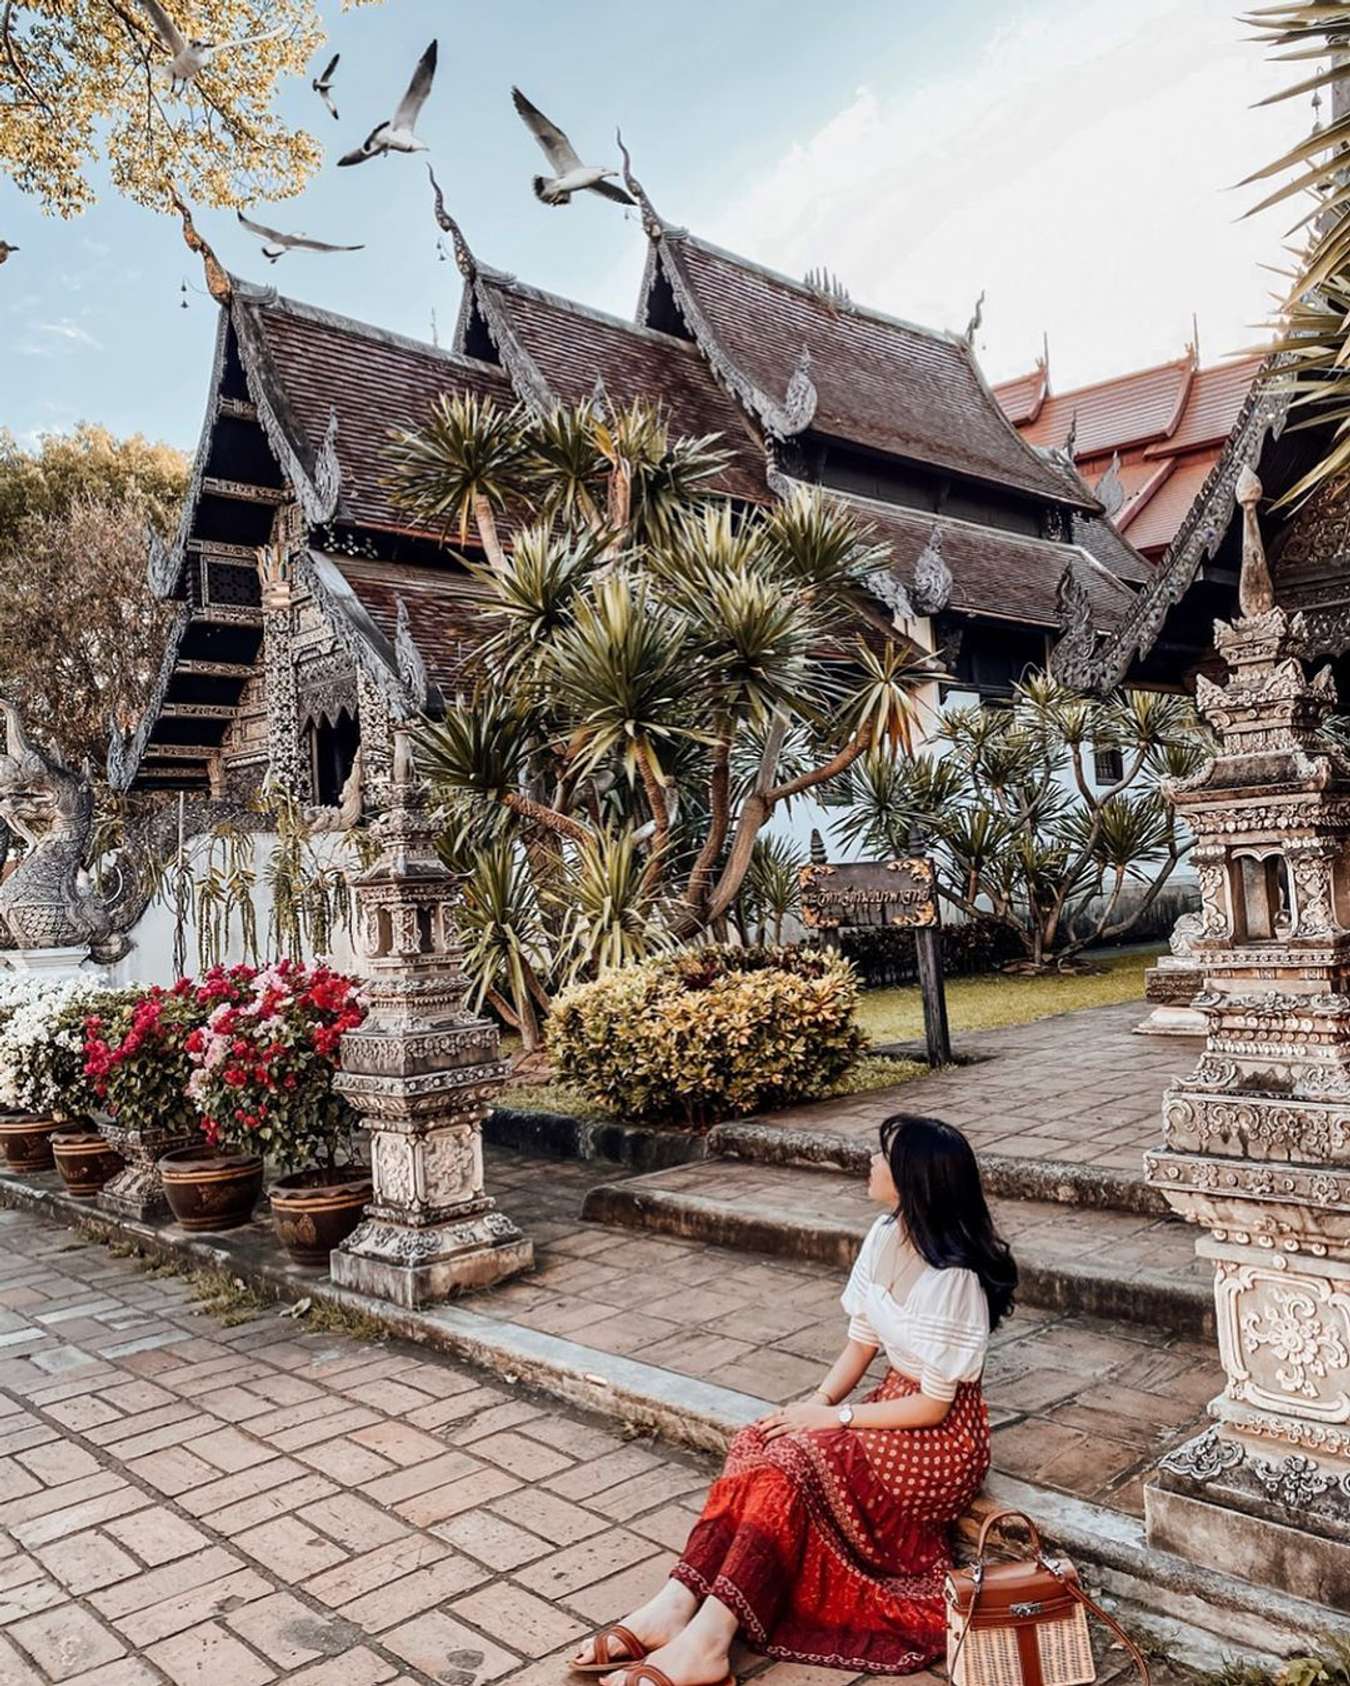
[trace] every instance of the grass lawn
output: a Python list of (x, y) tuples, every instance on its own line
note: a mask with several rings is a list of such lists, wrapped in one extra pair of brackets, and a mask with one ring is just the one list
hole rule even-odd
[[(1163, 948), (1116, 953), (1098, 963), (1101, 969), (1086, 974), (1029, 976), (999, 973), (948, 979), (946, 987), (949, 1022), (954, 1036), (960, 1033), (1028, 1023), (1063, 1012), (1143, 999), (1144, 973)], [(866, 991), (861, 996), (857, 1018), (875, 1044), (920, 1039), (924, 1033), (921, 997), (917, 986)]]

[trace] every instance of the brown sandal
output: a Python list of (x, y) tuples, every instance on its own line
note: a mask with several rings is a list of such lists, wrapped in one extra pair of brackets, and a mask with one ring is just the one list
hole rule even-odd
[[(596, 1660), (590, 1663), (570, 1662), (572, 1672), (586, 1674), (603, 1674), (631, 1665), (640, 1664), (647, 1655), (647, 1649), (627, 1627), (620, 1623), (613, 1623), (602, 1628), (593, 1635), (592, 1641)], [(625, 1648), (625, 1655), (611, 1654), (610, 1639), (615, 1640)]]

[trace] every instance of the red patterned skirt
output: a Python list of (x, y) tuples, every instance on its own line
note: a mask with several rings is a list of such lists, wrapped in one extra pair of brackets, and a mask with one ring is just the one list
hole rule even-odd
[[(890, 1674), (923, 1669), (942, 1653), (945, 1644), (944, 1579), (951, 1562), (949, 1528), (974, 1498), (990, 1465), (989, 1419), (978, 1384), (962, 1384), (944, 1421), (931, 1428), (811, 1430), (766, 1441), (755, 1427), (739, 1432), (672, 1576), (700, 1597), (714, 1596), (736, 1614), (747, 1641), (770, 1656), (812, 1665)], [(867, 1402), (899, 1398), (919, 1392), (917, 1382), (892, 1370)]]

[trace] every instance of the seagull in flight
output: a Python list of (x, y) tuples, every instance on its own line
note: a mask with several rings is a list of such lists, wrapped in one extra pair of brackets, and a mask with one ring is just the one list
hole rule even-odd
[(339, 118), (339, 114), (331, 96), (332, 78), (339, 62), (340, 54), (334, 54), (331, 60), (320, 76), (312, 80), (311, 87), (320, 97), (324, 104), (335, 120)]
[(543, 203), (556, 206), (567, 204), (574, 193), (589, 189), (621, 204), (631, 205), (635, 203), (626, 191), (609, 180), (621, 172), (582, 163), (566, 134), (527, 99), (518, 87), (512, 87), (512, 95), (516, 110), (541, 147), (554, 173), (551, 177), (536, 176), (531, 179), (535, 196)]
[(10, 254), (21, 250), (16, 246), (14, 246), (3, 240), (0, 240), (0, 265), (6, 261)]
[(254, 221), (237, 211), (238, 220), (245, 228), (263, 241), (262, 254), (273, 264), (289, 250), (297, 249), (325, 253), (353, 251), (364, 249), (364, 245), (340, 245), (328, 243), (311, 238), (303, 234), (286, 234)]
[(340, 167), (360, 164), (375, 156), (393, 151), (411, 153), (428, 149), (426, 143), (415, 135), (414, 128), (431, 89), (437, 62), (437, 43), (434, 39), (420, 59), (409, 85), (392, 118), (380, 123), (361, 144), (338, 160)]
[(200, 73), (209, 67), (217, 54), (271, 39), (285, 33), (286, 25), (259, 34), (223, 42), (184, 36), (158, 0), (139, 0), (152, 22), (163, 46), (170, 56), (171, 90), (176, 94), (197, 78)]

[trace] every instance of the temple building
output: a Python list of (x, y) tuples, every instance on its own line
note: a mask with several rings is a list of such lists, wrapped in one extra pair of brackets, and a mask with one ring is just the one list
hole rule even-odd
[(1194, 343), (1176, 360), (1060, 393), (1051, 391), (1048, 356), (1038, 360), (1031, 373), (994, 386), (995, 396), (1024, 439), (1040, 449), (1058, 448), (1071, 455), (1080, 474), (1094, 489), (1119, 531), (1146, 560), (1156, 563), (1165, 555), (1218, 459), (1260, 367), (1260, 356), (1243, 356), (1202, 369)]
[(943, 602), (906, 632), (945, 654), (952, 688), (996, 697), (1048, 654), (1069, 603), (1102, 640), (1115, 637), (1151, 572), (1062, 452), (1036, 450), (1009, 422), (981, 374), (968, 337), (921, 328), (855, 303), (832, 278), (796, 282), (667, 224), (642, 195), (647, 261), (634, 320), (622, 320), (522, 283), (480, 261), (448, 218), (464, 289), (452, 348), (441, 350), (229, 277), (203, 252), (220, 315), (204, 425), (179, 535), (151, 557), (151, 583), (175, 611), (151, 707), (109, 758), (114, 788), (241, 798), (271, 770), (308, 802), (336, 804), (361, 744), (363, 788), (376, 799), (389, 778), (392, 724), (462, 690), (475, 646), (475, 586), (461, 561), (393, 502), (383, 481), (390, 428), (418, 425), (437, 396), (458, 390), (540, 411), (602, 391), (613, 401), (656, 400), (679, 432), (718, 435), (729, 456), (718, 490), (741, 505), (764, 504), (803, 480), (839, 495), (890, 547), (893, 578), (905, 586), (939, 554), (951, 584)]

